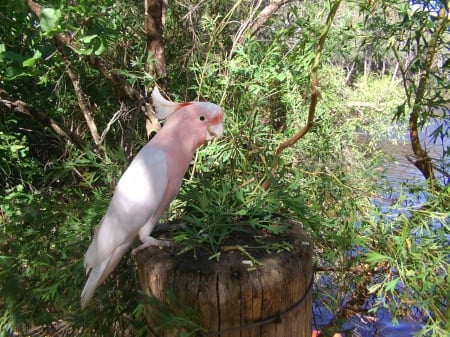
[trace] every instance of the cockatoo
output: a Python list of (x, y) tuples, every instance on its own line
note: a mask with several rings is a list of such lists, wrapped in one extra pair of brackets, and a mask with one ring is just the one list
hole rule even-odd
[(190, 102), (176, 103), (168, 101), (161, 96), (156, 86), (151, 94), (157, 118), (166, 119), (165, 124), (152, 140), (146, 144), (136, 156), (120, 179), (116, 187), (107, 211), (96, 230), (92, 241), (85, 255), (84, 264), (88, 278), (81, 295), (81, 307), (85, 307), (93, 296), (96, 289), (114, 269), (137, 237), (143, 242), (134, 252), (152, 245), (167, 246), (167, 241), (158, 240), (150, 236), (155, 226), (166, 209), (178, 193), (184, 176), (191, 162), (198, 147), (206, 142), (223, 134), (223, 110), (217, 105), (207, 102)]

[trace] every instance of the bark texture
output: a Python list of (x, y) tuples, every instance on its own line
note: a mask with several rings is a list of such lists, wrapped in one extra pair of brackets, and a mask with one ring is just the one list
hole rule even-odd
[[(294, 226), (281, 236), (265, 235), (256, 242), (251, 234), (236, 234), (227, 241), (221, 249), (219, 262), (210, 258), (211, 253), (200, 251), (179, 254), (180, 247), (175, 247), (174, 251), (152, 247), (137, 255), (139, 282), (144, 293), (157, 299), (167, 305), (171, 312), (183, 316), (182, 309), (189, 307), (195, 310), (199, 324), (204, 332), (202, 336), (295, 337), (311, 337), (311, 296), (310, 289), (312, 277), (311, 246), (308, 238), (298, 225)], [(149, 304), (145, 308), (145, 316), (148, 324), (155, 336), (163, 337), (176, 336), (179, 329), (174, 327), (161, 329), (162, 316), (161, 307)], [(292, 245), (292, 249), (279, 252), (269, 252), (266, 246), (284, 241)], [(255, 260), (251, 266), (249, 253)], [(176, 300), (171, 299), (168, 293), (172, 293)]]

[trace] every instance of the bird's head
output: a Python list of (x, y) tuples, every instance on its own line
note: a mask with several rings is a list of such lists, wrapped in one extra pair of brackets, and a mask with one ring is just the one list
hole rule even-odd
[(177, 103), (168, 101), (162, 97), (157, 87), (155, 87), (152, 94), (153, 104), (155, 108), (156, 116), (160, 119), (174, 119), (181, 120), (181, 126), (188, 126), (192, 129), (205, 131), (202, 141), (208, 141), (222, 136), (223, 132), (223, 126), (224, 112), (218, 105), (208, 102), (189, 102)]

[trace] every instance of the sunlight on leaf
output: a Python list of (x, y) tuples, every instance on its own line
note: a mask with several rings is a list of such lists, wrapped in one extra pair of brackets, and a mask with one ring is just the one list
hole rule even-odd
[(58, 22), (61, 17), (61, 10), (56, 10), (52, 8), (46, 7), (42, 9), (40, 19), (41, 30), (45, 33), (50, 31), (56, 28)]

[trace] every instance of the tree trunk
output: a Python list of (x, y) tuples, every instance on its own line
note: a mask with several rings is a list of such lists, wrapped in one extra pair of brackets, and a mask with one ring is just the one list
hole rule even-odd
[[(176, 247), (173, 251), (151, 247), (137, 254), (138, 271), (140, 287), (146, 295), (152, 296), (165, 305), (146, 304), (144, 314), (151, 332), (148, 336), (167, 337), (175, 337), (179, 331), (187, 332), (202, 331), (202, 336), (258, 337), (262, 336), (279, 337), (311, 337), (311, 299), (312, 277), (311, 246), (308, 238), (298, 225), (294, 225), (283, 234), (277, 236), (261, 233), (256, 242), (254, 236), (247, 233), (235, 233), (225, 242), (220, 251), (219, 261), (210, 258), (211, 253), (199, 250), (180, 253), (181, 247)], [(181, 328), (176, 322), (187, 321), (186, 312), (192, 312), (192, 308), (196, 314), (197, 331), (191, 324), (189, 328)], [(168, 312), (178, 318), (171, 323), (167, 323)], [(275, 252), (275, 248), (284, 245), (286, 249)]]
[[(146, 48), (145, 53), (147, 61), (146, 71), (157, 80), (157, 82), (165, 91), (167, 88), (167, 75), (165, 55), (163, 40), (162, 38), (167, 4), (167, 0), (145, 0), (144, 5), (145, 17), (144, 24), (146, 35)], [(144, 112), (147, 116), (146, 125), (147, 138), (149, 139), (159, 130), (160, 125), (150, 106), (144, 106)]]

